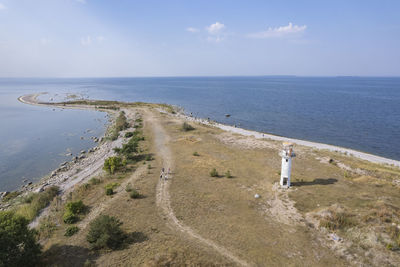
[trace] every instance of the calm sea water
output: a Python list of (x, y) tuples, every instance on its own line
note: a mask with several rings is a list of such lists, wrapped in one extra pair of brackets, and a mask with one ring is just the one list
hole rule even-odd
[[(97, 129), (99, 134), (103, 129), (104, 114), (95, 112), (63, 110), (53, 111), (49, 108), (33, 107), (18, 103), (16, 99), (21, 94), (46, 91), (52, 95), (79, 94), (95, 99), (107, 99), (127, 101), (139, 101), (175, 104), (184, 107), (187, 113), (192, 112), (195, 116), (206, 117), (228, 124), (238, 124), (242, 127), (284, 136), (326, 143), (351, 148), (394, 159), (400, 160), (400, 78), (348, 77), (221, 77), (214, 78), (206, 77), (186, 78), (121, 78), (87, 79), (0, 79), (0, 136), (3, 143), (0, 147), (0, 192), (21, 183), (22, 177), (34, 178), (44, 174), (65, 159), (61, 155), (68, 147), (72, 147), (77, 151), (91, 143), (78, 139), (86, 129)], [(230, 118), (224, 117), (227, 113), (231, 114)]]

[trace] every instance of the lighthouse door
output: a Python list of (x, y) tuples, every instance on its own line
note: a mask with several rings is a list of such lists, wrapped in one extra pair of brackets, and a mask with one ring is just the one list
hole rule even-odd
[(287, 186), (288, 179), (289, 178), (285, 177), (283, 179), (283, 186)]

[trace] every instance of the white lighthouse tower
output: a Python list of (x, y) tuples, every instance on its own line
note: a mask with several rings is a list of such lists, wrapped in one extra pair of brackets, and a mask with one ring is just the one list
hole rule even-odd
[(281, 174), (280, 183), (281, 187), (289, 188), (290, 186), (291, 172), (292, 158), (296, 156), (293, 150), (293, 144), (291, 143), (284, 142), (282, 151), (280, 153), (281, 158), (282, 156), (282, 161)]

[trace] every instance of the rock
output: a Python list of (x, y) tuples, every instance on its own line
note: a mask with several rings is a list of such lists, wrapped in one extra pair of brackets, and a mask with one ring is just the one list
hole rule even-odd
[(81, 136), (80, 139), (83, 140), (84, 138), (85, 137)]
[(74, 154), (70, 153), (67, 153), (66, 156), (72, 156)]
[(24, 179), (23, 182), (25, 183), (29, 180), (26, 179)]
[(32, 182), (29, 182), (28, 185), (32, 185)]
[(87, 151), (84, 150), (80, 151), (80, 154), (85, 154), (86, 152)]
[(82, 159), (86, 157), (85, 155), (81, 155), (77, 158), (80, 159)]
[(61, 164), (60, 163), (60, 167), (63, 167), (67, 165), (68, 163), (69, 162), (65, 162)]
[(254, 197), (255, 198), (257, 199), (261, 197), (259, 194), (255, 194)]

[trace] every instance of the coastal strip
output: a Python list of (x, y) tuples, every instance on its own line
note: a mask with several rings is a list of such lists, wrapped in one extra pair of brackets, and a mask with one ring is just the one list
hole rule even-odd
[(199, 123), (210, 126), (213, 126), (225, 131), (251, 137), (252, 136), (257, 139), (263, 139), (284, 142), (288, 142), (320, 150), (327, 150), (333, 152), (338, 152), (364, 160), (374, 163), (383, 164), (400, 167), (400, 161), (387, 158), (351, 149), (332, 145), (309, 141), (292, 138), (284, 137), (266, 133), (256, 132), (258, 131), (249, 130), (207, 120), (200, 118), (196, 118), (182, 114), (175, 114), (179, 117), (190, 121)]

